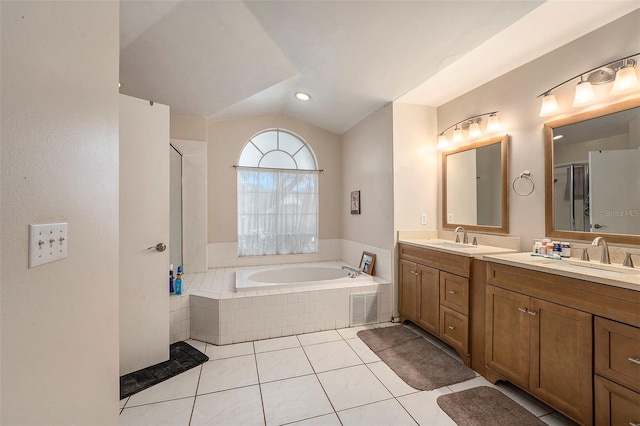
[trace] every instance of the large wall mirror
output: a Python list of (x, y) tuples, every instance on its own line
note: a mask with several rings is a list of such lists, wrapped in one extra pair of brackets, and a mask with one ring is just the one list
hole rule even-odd
[(462, 147), (453, 151), (443, 153), (442, 172), (442, 220), (444, 228), (454, 228), (458, 226), (463, 226), (468, 230), (473, 230), (483, 232), (508, 233), (508, 134), (500, 137), (494, 138)]
[(604, 236), (608, 241), (629, 244), (640, 244), (640, 98), (550, 122), (545, 124), (545, 210), (546, 236), (589, 241), (597, 236)]

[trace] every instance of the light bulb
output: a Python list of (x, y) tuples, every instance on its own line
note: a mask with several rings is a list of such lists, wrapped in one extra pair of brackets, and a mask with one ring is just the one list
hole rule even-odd
[(301, 101), (309, 101), (311, 98), (312, 97), (308, 94), (304, 92), (296, 92), (295, 95), (296, 98)]
[(595, 94), (592, 86), (590, 82), (583, 80), (577, 84), (575, 91), (574, 101), (573, 102), (573, 106), (578, 106), (585, 105), (591, 102), (595, 98)]
[(544, 96), (542, 100), (542, 104), (539, 116), (542, 117), (549, 115), (558, 110), (558, 106), (555, 95), (549, 93)]
[(475, 138), (479, 137), (482, 133), (479, 126), (478, 122), (474, 122), (470, 125), (469, 130), (469, 137), (471, 138)]
[(501, 130), (501, 126), (498, 118), (497, 115), (490, 115), (488, 119), (486, 130), (489, 133), (499, 132)]
[(635, 67), (631, 65), (627, 65), (617, 70), (616, 77), (614, 83), (610, 92), (611, 95), (615, 95), (627, 92), (634, 89), (638, 87), (638, 79), (635, 71)]
[(449, 148), (449, 143), (447, 138), (444, 134), (440, 134), (438, 138), (438, 142), (436, 148), (438, 150), (445, 150)]
[(453, 142), (456, 143), (462, 142), (464, 138), (463, 137), (462, 130), (460, 129), (456, 126), (453, 133)]

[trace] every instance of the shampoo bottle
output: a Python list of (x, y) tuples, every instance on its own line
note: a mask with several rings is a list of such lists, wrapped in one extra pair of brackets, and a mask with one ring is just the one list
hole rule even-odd
[(175, 294), (177, 295), (181, 295), (182, 293), (182, 267), (179, 265), (177, 268), (177, 273), (175, 283)]

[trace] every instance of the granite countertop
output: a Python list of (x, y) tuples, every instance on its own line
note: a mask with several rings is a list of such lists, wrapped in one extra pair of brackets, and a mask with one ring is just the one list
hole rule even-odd
[(491, 262), (547, 273), (559, 275), (638, 291), (640, 291), (640, 268), (635, 268), (624, 267), (618, 264), (604, 265), (597, 261), (583, 261), (576, 258), (565, 258), (559, 260), (536, 256), (532, 256), (531, 253), (513, 253), (509, 254), (492, 254), (484, 256), (484, 260)]
[(481, 258), (487, 254), (508, 253), (516, 253), (516, 250), (500, 247), (484, 245), (477, 245), (457, 243), (453, 241), (435, 238), (423, 239), (409, 238), (399, 239), (399, 243), (418, 247), (436, 250), (453, 254), (469, 257)]

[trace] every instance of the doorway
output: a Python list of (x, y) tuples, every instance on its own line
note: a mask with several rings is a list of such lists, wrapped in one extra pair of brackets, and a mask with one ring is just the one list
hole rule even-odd
[(182, 231), (183, 227), (182, 206), (182, 183), (183, 179), (182, 174), (182, 153), (171, 144), (170, 145), (170, 238), (169, 245), (170, 263), (174, 265), (174, 274), (179, 264), (183, 265), (183, 236)]

